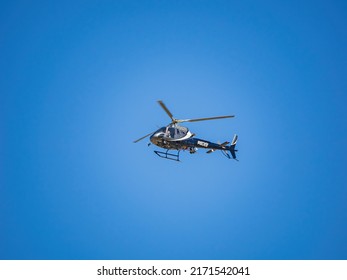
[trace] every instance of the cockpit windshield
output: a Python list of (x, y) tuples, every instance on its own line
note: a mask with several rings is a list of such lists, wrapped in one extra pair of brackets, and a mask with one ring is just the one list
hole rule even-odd
[(161, 133), (165, 134), (163, 136), (168, 138), (177, 139), (184, 137), (188, 133), (188, 129), (185, 127), (180, 126), (176, 125), (169, 125), (169, 126), (161, 128), (156, 131), (156, 135), (157, 133)]

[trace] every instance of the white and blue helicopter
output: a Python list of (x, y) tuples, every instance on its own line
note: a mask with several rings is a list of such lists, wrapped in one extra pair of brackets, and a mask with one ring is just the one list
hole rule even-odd
[[(134, 141), (136, 143), (149, 136), (151, 142), (148, 146), (152, 143), (157, 146), (166, 150), (166, 152), (158, 151), (154, 151), (158, 156), (167, 159), (179, 161), (179, 155), (181, 150), (189, 150), (190, 154), (196, 153), (197, 149), (200, 148), (208, 149), (207, 153), (211, 153), (219, 149), (228, 159), (232, 158), (236, 160), (236, 154), (237, 150), (235, 148), (238, 137), (236, 133), (231, 143), (227, 141), (221, 144), (215, 143), (194, 137), (194, 133), (190, 132), (188, 128), (178, 125), (179, 124), (185, 122), (193, 122), (229, 118), (235, 117), (234, 115), (192, 119), (175, 119), (172, 114), (163, 102), (164, 101), (158, 100), (159, 104), (172, 120), (170, 124), (146, 135)], [(177, 153), (168, 152), (171, 150), (177, 150)]]

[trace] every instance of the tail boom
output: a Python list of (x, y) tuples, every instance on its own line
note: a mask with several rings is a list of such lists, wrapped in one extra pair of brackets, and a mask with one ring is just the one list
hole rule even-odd
[(234, 134), (234, 137), (231, 143), (227, 141), (221, 144), (214, 143), (204, 140), (196, 138), (192, 138), (185, 142), (189, 147), (200, 148), (208, 149), (207, 153), (211, 153), (217, 151), (215, 150), (220, 150), (226, 157), (235, 159), (236, 161), (236, 154), (237, 150), (235, 149), (238, 138), (238, 136)]

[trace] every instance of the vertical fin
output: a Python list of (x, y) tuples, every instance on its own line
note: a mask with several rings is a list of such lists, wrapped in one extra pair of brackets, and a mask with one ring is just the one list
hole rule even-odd
[(229, 150), (234, 160), (235, 158), (236, 160), (236, 153), (237, 149), (236, 151), (235, 148), (238, 138), (239, 137), (235, 134), (231, 144), (229, 148)]

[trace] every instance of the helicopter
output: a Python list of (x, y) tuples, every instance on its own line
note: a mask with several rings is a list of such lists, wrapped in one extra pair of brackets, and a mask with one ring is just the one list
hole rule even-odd
[[(166, 150), (165, 152), (161, 151), (154, 151), (155, 154), (162, 158), (171, 160), (180, 161), (179, 155), (182, 150), (189, 150), (190, 154), (193, 154), (197, 152), (198, 148), (208, 149), (207, 153), (209, 154), (219, 149), (227, 158), (237, 160), (236, 155), (237, 150), (235, 148), (238, 137), (236, 133), (231, 143), (227, 141), (220, 144), (197, 138), (194, 138), (195, 134), (190, 131), (187, 127), (180, 126), (179, 123), (190, 122), (194, 122), (219, 119), (228, 118), (233, 118), (234, 115), (221, 116), (204, 118), (188, 119), (176, 119), (161, 99), (157, 101), (157, 102), (171, 119), (171, 123), (134, 141), (132, 142), (136, 143), (150, 136), (150, 141), (149, 145), (153, 144)], [(177, 153), (170, 152), (170, 150), (177, 150)]]

